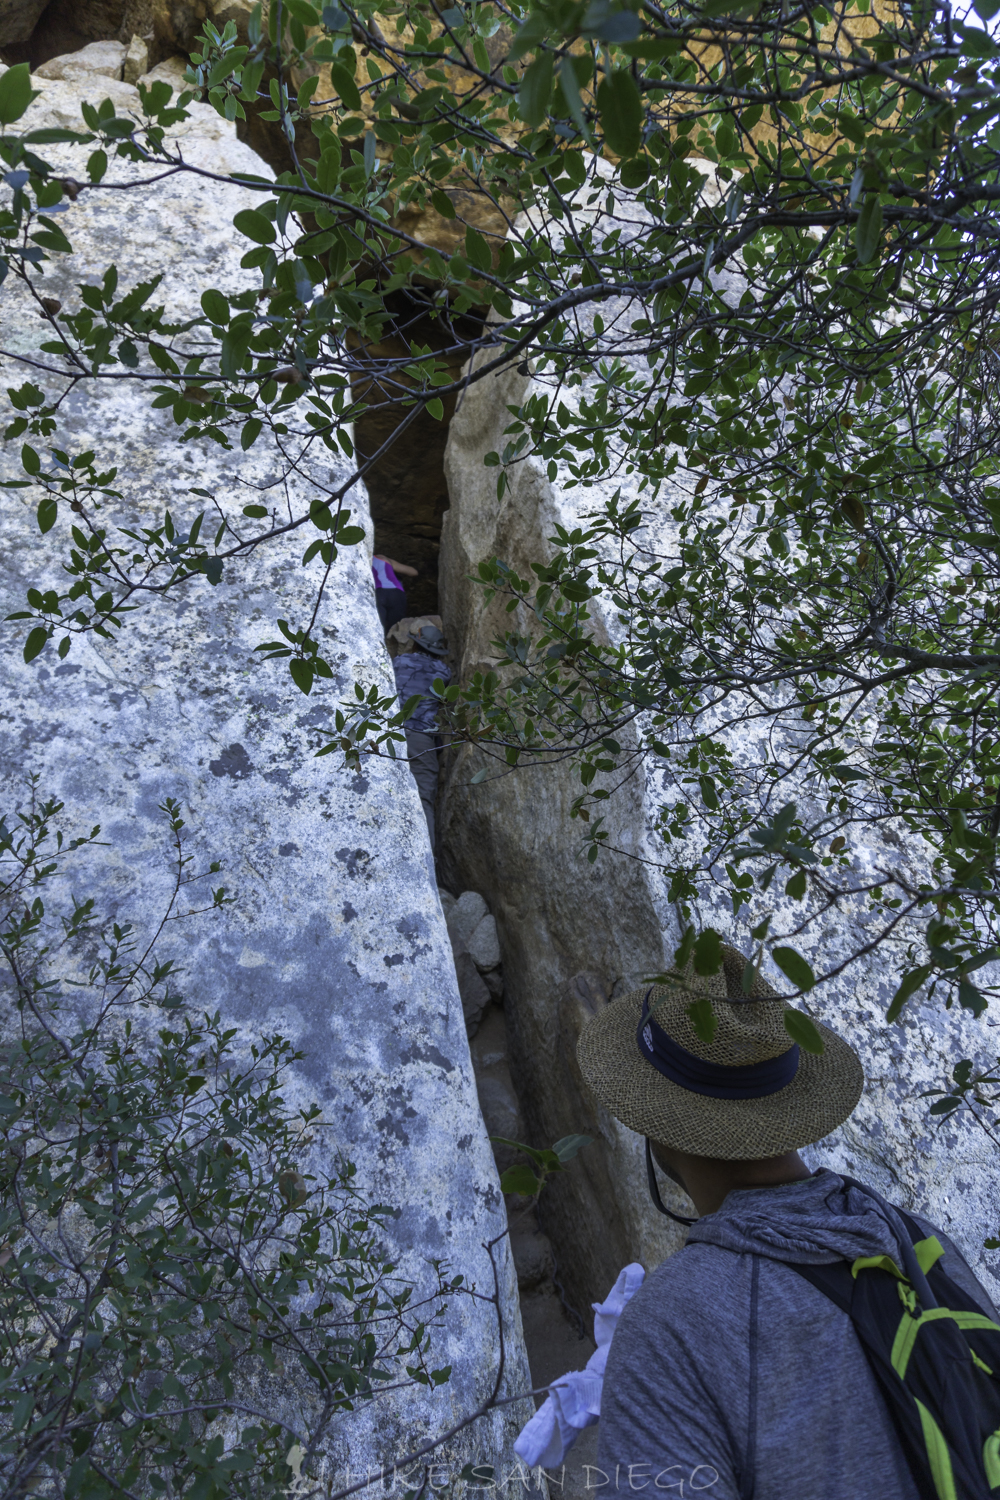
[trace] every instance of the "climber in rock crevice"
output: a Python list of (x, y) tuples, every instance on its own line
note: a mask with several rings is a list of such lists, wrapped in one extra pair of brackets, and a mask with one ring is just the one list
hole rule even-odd
[(437, 724), (439, 702), (430, 690), (436, 678), (448, 684), (451, 674), (444, 658), (449, 650), (438, 619), (401, 619), (388, 633), (388, 641), (397, 648), (392, 662), (401, 709), (413, 695), (422, 695), (419, 703), (404, 725), (410, 768), (418, 789), (427, 823), (432, 853), (436, 842), (435, 810), (438, 782), (438, 754), (441, 741)]
[(376, 607), (384, 632), (389, 630), (408, 615), (408, 600), (404, 585), (398, 575), (415, 579), (419, 576), (417, 570), (410, 565), (401, 563), (382, 554), (373, 555), (372, 570), (375, 582)]

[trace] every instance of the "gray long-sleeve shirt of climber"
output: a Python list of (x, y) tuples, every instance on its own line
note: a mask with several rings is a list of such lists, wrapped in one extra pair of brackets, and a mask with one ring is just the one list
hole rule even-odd
[(417, 650), (396, 656), (392, 661), (400, 707), (412, 696), (419, 693), (424, 695), (405, 725), (406, 729), (432, 735), (437, 732), (437, 719), (440, 703), (430, 692), (432, 682), (439, 677), (446, 685), (450, 680), (450, 671), (444, 661), (433, 655)]
[[(749, 1336), (753, 1252), (760, 1257), (757, 1364), (757, 1416), (753, 1500), (918, 1500), (918, 1493), (883, 1398), (847, 1315), (782, 1261), (821, 1263), (879, 1254), (899, 1255), (893, 1230), (873, 1201), (825, 1169), (799, 1184), (730, 1193), (720, 1209), (694, 1226), (687, 1245), (652, 1273), (625, 1309), (611, 1345), (603, 1387), (597, 1461), (600, 1472), (590, 1480), (601, 1500), (647, 1488), (647, 1500), (658, 1495), (738, 1500), (747, 1451), (750, 1377)], [(994, 1318), (991, 1301), (951, 1240), (916, 1214), (928, 1234), (936, 1233), (946, 1252), (942, 1268)]]

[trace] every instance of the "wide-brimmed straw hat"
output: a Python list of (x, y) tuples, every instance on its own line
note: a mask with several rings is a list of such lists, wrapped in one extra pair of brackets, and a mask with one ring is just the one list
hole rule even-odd
[(386, 640), (392, 655), (406, 654), (418, 648), (436, 656), (448, 655), (448, 644), (443, 632), (441, 616), (435, 615), (418, 617), (405, 617), (394, 624), (386, 634)]
[[(810, 1053), (793, 1044), (782, 1017), (791, 1008), (758, 973), (748, 997), (741, 987), (747, 959), (731, 947), (723, 946), (723, 969), (709, 977), (696, 976), (692, 966), (667, 976), (667, 983), (641, 986), (611, 1003), (585, 1027), (577, 1047), (581, 1071), (602, 1105), (628, 1127), (661, 1144), (691, 1154), (719, 1159), (744, 1160), (772, 1157), (822, 1139), (848, 1118), (858, 1103), (865, 1082), (861, 1062), (852, 1048), (827, 1026), (816, 1022), (825, 1045), (822, 1054)], [(717, 1027), (708, 1044), (697, 1035), (689, 1010), (694, 1001), (709, 999)]]

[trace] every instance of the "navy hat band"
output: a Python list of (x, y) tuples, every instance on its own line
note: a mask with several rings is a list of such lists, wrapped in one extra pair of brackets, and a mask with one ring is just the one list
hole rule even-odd
[(684, 1089), (704, 1096), (727, 1099), (753, 1099), (766, 1097), (786, 1087), (795, 1077), (799, 1062), (799, 1048), (796, 1043), (776, 1057), (746, 1066), (730, 1066), (709, 1062), (686, 1050), (668, 1035), (649, 1015), (649, 991), (646, 995), (637, 1035), (638, 1046), (643, 1057), (664, 1076)]

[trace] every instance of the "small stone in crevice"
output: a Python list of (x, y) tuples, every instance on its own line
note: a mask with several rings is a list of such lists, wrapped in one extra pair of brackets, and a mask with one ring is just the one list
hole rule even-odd
[(452, 948), (469, 1038), (474, 1037), (482, 1016), (491, 1001), (501, 1003), (504, 992), (500, 946), (496, 923), (481, 895), (473, 891), (467, 891), (458, 896), (439, 886), (438, 891)]
[(519, 1291), (533, 1290), (551, 1278), (555, 1264), (551, 1244), (546, 1235), (530, 1221), (522, 1226), (511, 1229), (510, 1238)]
[(453, 948), (456, 952), (467, 948), (469, 940), (481, 921), (489, 915), (487, 904), (481, 895), (472, 891), (467, 891), (459, 896), (451, 910), (446, 916), (446, 920)]
[(504, 983), (501, 971), (498, 967), (482, 974), (482, 978), (494, 1001), (498, 1004), (502, 1004), (504, 989)]
[(455, 968), (467, 1031), (470, 1037), (475, 1035), (483, 1015), (491, 1003), (491, 995), (471, 956), (464, 951), (457, 954), (455, 958)]
[(495, 919), (488, 913), (481, 919), (467, 939), (465, 945), (482, 974), (499, 966), (501, 959), (499, 941)]

